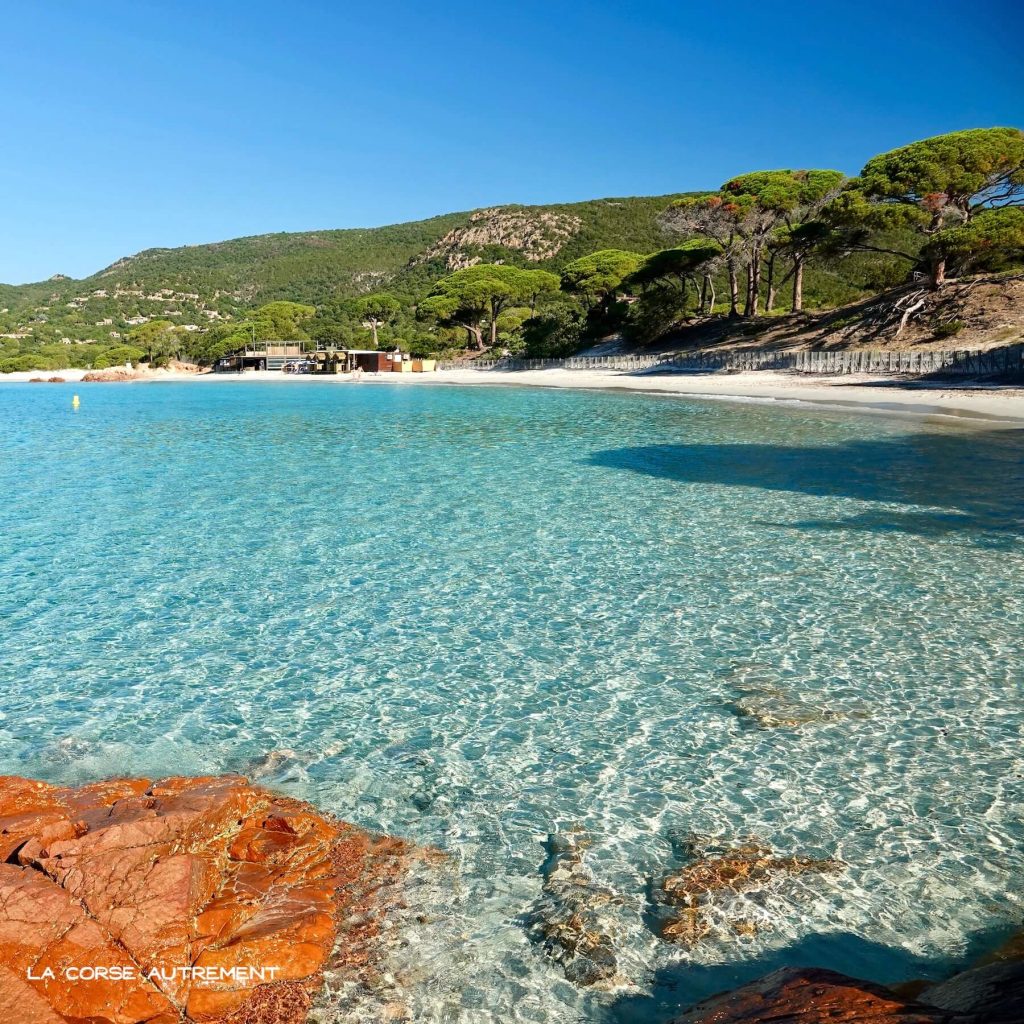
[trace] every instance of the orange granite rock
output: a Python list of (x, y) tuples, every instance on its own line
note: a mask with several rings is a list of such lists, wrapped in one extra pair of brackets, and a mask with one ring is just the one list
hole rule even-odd
[(694, 1007), (675, 1020), (673, 1024), (968, 1024), (964, 1020), (938, 1008), (928, 1006), (900, 997), (885, 987), (818, 968), (783, 968), (757, 981), (710, 999)]
[(0, 1010), (8, 1018), (43, 1024), (89, 1020), (90, 1024), (167, 1024), (184, 1021), (295, 1024), (304, 1021), (344, 922), (336, 963), (357, 972), (372, 968), (373, 946), (388, 887), (400, 880), (410, 848), (400, 841), (375, 837), (321, 814), (303, 802), (275, 795), (236, 776), (204, 778), (128, 779), (69, 789), (14, 777), (0, 777)]

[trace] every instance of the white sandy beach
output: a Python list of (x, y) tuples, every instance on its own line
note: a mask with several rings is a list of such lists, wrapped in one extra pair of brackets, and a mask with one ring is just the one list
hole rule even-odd
[[(504, 371), (445, 370), (430, 374), (395, 374), (396, 382), (412, 384), (518, 385), (563, 388), (611, 389), (717, 399), (739, 399), (836, 405), (889, 412), (950, 416), (1024, 423), (1024, 389), (978, 385), (924, 384), (875, 375), (845, 375), (841, 377), (825, 377), (765, 370), (730, 373), (625, 373), (616, 371), (552, 369), (548, 370)], [(374, 379), (388, 380), (387, 374)]]
[[(766, 370), (731, 373), (673, 373), (551, 369), (516, 371), (455, 369), (426, 374), (364, 374), (357, 381), (348, 375), (332, 376), (294, 375), (271, 371), (248, 371), (242, 375), (234, 374), (154, 372), (129, 383), (180, 381), (239, 383), (262, 381), (293, 385), (317, 382), (341, 384), (394, 384), (402, 386), (460, 385), (475, 386), (495, 385), (564, 388), (609, 389), (726, 400), (734, 399), (835, 406), (854, 410), (950, 417), (987, 424), (1024, 425), (1024, 389), (992, 385), (924, 382), (867, 374), (826, 377)], [(68, 383), (80, 382), (85, 370), (66, 370), (55, 373), (27, 372), (0, 375), (0, 382), (28, 381), (32, 377), (62, 376)]]

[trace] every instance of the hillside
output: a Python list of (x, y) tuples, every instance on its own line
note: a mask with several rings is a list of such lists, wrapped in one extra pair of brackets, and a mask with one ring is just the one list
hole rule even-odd
[(1014, 272), (1003, 275), (982, 275), (953, 282), (940, 292), (930, 292), (912, 283), (835, 309), (797, 313), (746, 322), (715, 317), (669, 333), (646, 347), (660, 351), (763, 348), (780, 349), (983, 349), (1024, 343), (1024, 275)]
[(490, 349), (542, 358), (571, 354), (602, 338), (620, 336), (626, 344), (656, 348), (759, 345), (778, 347), (946, 346), (971, 347), (1018, 343), (1024, 333), (1019, 276), (1024, 258), (1024, 131), (998, 128), (965, 130), (916, 142), (869, 160), (860, 178), (848, 179), (840, 171), (779, 169), (738, 175), (716, 192), (602, 199), (566, 204), (497, 206), (375, 228), (268, 234), (194, 246), (149, 249), (121, 259), (81, 281), (58, 275), (43, 283), (0, 287), (0, 371), (85, 366), (95, 369), (144, 361), (158, 366), (180, 357), (208, 366), (249, 340), (302, 339), (318, 345), (395, 347), (424, 356)]
[(48, 281), (19, 286), (0, 285), (0, 333), (23, 350), (63, 340), (114, 343), (143, 318), (165, 318), (194, 330), (239, 316), (254, 307), (280, 298), (317, 305), (386, 287), (397, 294), (416, 295), (449, 271), (478, 262), (501, 261), (555, 269), (580, 256), (608, 246), (649, 252), (668, 244), (656, 220), (676, 195), (653, 197), (611, 198), (577, 203), (540, 206), (513, 205), (444, 215), (424, 220), (375, 228), (268, 234), (173, 249), (155, 248), (119, 260), (90, 277), (76, 280), (58, 276)]

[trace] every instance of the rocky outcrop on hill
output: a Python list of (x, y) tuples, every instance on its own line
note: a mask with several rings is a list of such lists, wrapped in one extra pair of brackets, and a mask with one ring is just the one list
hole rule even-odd
[(412, 851), (401, 841), (376, 837), (319, 813), (306, 803), (272, 794), (235, 776), (205, 778), (123, 779), (70, 789), (15, 777), (0, 778), (0, 1014), (27, 1024), (168, 1024), (194, 1021), (227, 1024), (298, 1024), (305, 1019), (328, 965), (358, 978), (373, 972), (377, 935)]
[(489, 246), (497, 246), (522, 253), (527, 260), (537, 262), (553, 258), (580, 229), (582, 222), (578, 216), (550, 211), (492, 208), (476, 211), (470, 216), (468, 224), (454, 229), (413, 260), (413, 266), (442, 258), (447, 269), (453, 271), (480, 263), (483, 258), (480, 251)]

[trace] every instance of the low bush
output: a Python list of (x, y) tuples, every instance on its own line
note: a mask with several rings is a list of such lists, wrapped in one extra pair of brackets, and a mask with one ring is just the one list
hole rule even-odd
[(937, 324), (933, 328), (932, 333), (932, 337), (939, 340), (957, 336), (967, 325), (961, 320), (956, 319)]

